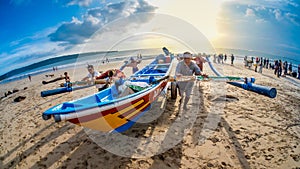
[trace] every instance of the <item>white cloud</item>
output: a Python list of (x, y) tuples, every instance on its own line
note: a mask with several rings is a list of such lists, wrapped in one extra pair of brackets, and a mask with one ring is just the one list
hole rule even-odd
[(300, 26), (300, 19), (298, 15), (290, 13), (286, 13), (285, 16), (289, 21), (298, 26)]
[(260, 19), (256, 19), (255, 22), (258, 23), (265, 23), (267, 21), (261, 18)]
[(262, 11), (267, 9), (263, 6), (258, 6), (254, 8), (256, 9), (254, 10), (258, 11)]
[(82, 20), (81, 22), (78, 18), (75, 17), (72, 17), (72, 19), (71, 23), (78, 24), (82, 24)]
[[(82, 21), (79, 21), (77, 18), (73, 17), (71, 22), (66, 22), (59, 26), (56, 31), (48, 35), (51, 41), (58, 42), (64, 42), (64, 44), (78, 44), (86, 42), (86, 40), (92, 36), (94, 32), (95, 32), (101, 28), (106, 24), (115, 20), (122, 17), (127, 17), (133, 15), (137, 13), (150, 12), (154, 12), (156, 8), (148, 3), (147, 1), (143, 0), (137, 0), (133, 1), (127, 1), (115, 3), (110, 3), (103, 7), (93, 8), (89, 9), (83, 17)], [(132, 22), (139, 23), (147, 22), (148, 18), (137, 20), (132, 20)]]
[(101, 21), (97, 18), (90, 15), (88, 15), (88, 18), (87, 16), (86, 21), (91, 23), (93, 25), (98, 25), (100, 22)]
[(17, 40), (10, 42), (10, 47), (17, 47), (19, 45), (26, 43), (26, 41), (33, 41), (37, 40), (46, 39), (45, 36), (46, 35), (54, 31), (57, 28), (50, 27), (48, 28), (47, 28), (44, 30), (37, 32), (33, 35), (31, 36), (27, 36)]
[(279, 9), (275, 9), (274, 11), (273, 9), (273, 13), (276, 19), (276, 20), (281, 21), (283, 19), (281, 11)]
[(10, 47), (13, 47), (14, 49), (8, 52), (2, 52), (0, 56), (1, 60), (0, 65), (0, 67), (6, 67), (5, 69), (1, 70), (0, 71), (0, 75), (14, 69), (28, 65), (45, 59), (59, 54), (64, 52), (66, 50), (67, 46), (62, 46), (57, 42), (53, 42), (49, 41), (48, 37), (44, 36), (55, 30), (55, 28), (51, 27), (36, 33), (30, 36), (28, 36), (18, 40), (16, 40), (10, 43)]
[(81, 6), (85, 6), (85, 7), (89, 6), (92, 2), (94, 0), (67, 0), (70, 2), (67, 2), (67, 6), (76, 5)]
[(247, 8), (245, 16), (247, 17), (251, 17), (256, 16), (254, 10), (249, 8)]
[[(4, 69), (0, 71), (0, 75), (11, 70), (31, 64), (45, 59), (48, 58), (52, 57), (65, 50), (65, 47), (58, 45), (58, 43), (54, 42), (50, 42), (44, 39), (45, 40), (34, 41), (34, 42), (23, 45), (8, 53), (1, 54), (1, 61), (0, 66), (2, 67), (6, 67), (5, 71)], [(8, 68), (7, 65), (11, 65)]]
[(298, 4), (293, 1), (288, 1), (287, 3), (294, 7), (297, 7), (295, 8), (299, 7), (299, 4)]

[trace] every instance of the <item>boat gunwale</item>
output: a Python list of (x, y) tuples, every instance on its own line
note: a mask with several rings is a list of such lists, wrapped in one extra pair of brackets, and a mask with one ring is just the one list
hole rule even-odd
[[(120, 107), (127, 104), (135, 101), (141, 98), (145, 97), (159, 88), (164, 82), (165, 81), (163, 81), (153, 87), (154, 88), (149, 88), (149, 91), (139, 95), (137, 95), (134, 97), (130, 98), (130, 100), (126, 99), (116, 102), (112, 107), (111, 104), (102, 106), (103, 107), (92, 107), (85, 109), (79, 110), (81, 111), (77, 110), (74, 112), (67, 113), (61, 114), (54, 114), (55, 116), (59, 115), (61, 119), (68, 120), (74, 119), (76, 118), (80, 118), (104, 112), (105, 111), (107, 111), (117, 107)], [(162, 88), (161, 93), (163, 90)], [(150, 103), (150, 98), (149, 101)], [(93, 110), (96, 109), (98, 110)], [(93, 113), (88, 113), (91, 112)], [(165, 86), (167, 86), (166, 84)], [(116, 105), (117, 104), (119, 105)]]

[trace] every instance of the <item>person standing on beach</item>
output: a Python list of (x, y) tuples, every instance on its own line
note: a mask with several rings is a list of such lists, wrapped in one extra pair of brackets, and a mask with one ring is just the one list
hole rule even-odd
[(282, 72), (282, 67), (283, 65), (281, 60), (279, 60), (278, 65), (277, 77), (279, 78), (281, 76)]
[(223, 62), (224, 57), (222, 53), (220, 56), (220, 57), (222, 64), (224, 64), (224, 60)]
[(262, 72), (264, 61), (262, 60), (264, 60), (262, 56), (260, 59), (260, 63), (259, 67), (260, 65), (259, 73), (263, 73)]
[(279, 64), (278, 60), (275, 60), (274, 67), (274, 74), (277, 75), (277, 71), (278, 71)]
[(266, 63), (266, 69), (268, 69), (269, 65), (269, 58), (267, 58)]
[(224, 61), (225, 63), (227, 59), (227, 55), (225, 53), (224, 57)]
[[(192, 54), (189, 52), (185, 52), (183, 55), (183, 60), (178, 63), (176, 67), (175, 75), (179, 78), (183, 76), (193, 76), (193, 74), (197, 75), (208, 76), (204, 74), (202, 74), (200, 69), (197, 65), (196, 63), (192, 62)], [(191, 94), (194, 83), (194, 82), (189, 81), (187, 82), (181, 81), (183, 82), (178, 81), (180, 82), (177, 82), (179, 89), (179, 94), (181, 97), (181, 102), (183, 101), (182, 99), (184, 99), (183, 105), (184, 105), (183, 109), (185, 110), (189, 109), (187, 107), (187, 104), (190, 98), (190, 94)]]
[(201, 71), (203, 71), (203, 63), (207, 62), (206, 61), (201, 55), (200, 53), (192, 60), (195, 60), (196, 64), (197, 64)]
[(233, 65), (234, 59), (234, 55), (232, 53), (231, 55), (231, 65)]
[(216, 63), (216, 57), (217, 57), (215, 53), (213, 56), (213, 62)]
[(258, 62), (259, 64), (259, 57), (256, 57), (255, 72), (257, 72)]
[(288, 64), (286, 60), (283, 64), (283, 68), (284, 72), (283, 75), (286, 76), (287, 74), (288, 68)]
[[(97, 71), (95, 71), (93, 65), (88, 65), (87, 70), (88, 68), (88, 72), (89, 72), (87, 76), (82, 79), (82, 81), (85, 81), (94, 82), (97, 76), (100, 76), (100, 73)], [(100, 90), (103, 86), (103, 84), (98, 84), (97, 83), (96, 88), (98, 88), (98, 91), (102, 91)]]
[(292, 64), (291, 61), (288, 67), (288, 74), (291, 75), (292, 71)]
[(298, 66), (298, 79), (300, 79), (300, 63)]
[(259, 67), (260, 65), (258, 73), (262, 73), (263, 65), (263, 63), (261, 63), (260, 62)]
[(31, 75), (28, 75), (28, 78), (31, 83)]
[(244, 67), (247, 67), (248, 65), (247, 55), (246, 57), (245, 55), (244, 60)]

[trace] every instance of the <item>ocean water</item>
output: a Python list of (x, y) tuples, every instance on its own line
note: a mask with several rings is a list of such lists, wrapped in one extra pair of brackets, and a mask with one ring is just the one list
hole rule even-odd
[(0, 84), (25, 78), (29, 75), (33, 76), (39, 74), (52, 71), (55, 66), (59, 70), (69, 68), (73, 68), (76, 66), (82, 66), (87, 65), (93, 63), (98, 63), (100, 64), (107, 59), (110, 61), (120, 61), (128, 59), (130, 57), (135, 57), (139, 54), (142, 54), (143, 57), (152, 57), (161, 53), (162, 53), (162, 49), (136, 49), (132, 50), (116, 51), (95, 52), (79, 54), (67, 55), (48, 59), (23, 67), (13, 70), (4, 74), (0, 76)]

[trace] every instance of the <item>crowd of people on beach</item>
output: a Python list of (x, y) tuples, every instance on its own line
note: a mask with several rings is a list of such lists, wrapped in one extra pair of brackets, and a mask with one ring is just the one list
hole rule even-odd
[[(221, 54), (216, 55), (218, 54), (214, 54), (213, 57), (213, 62), (215, 63), (222, 64), (226, 63), (228, 55), (227, 57), (227, 54), (225, 54), (219, 53)], [(231, 54), (230, 57), (230, 63), (233, 67), (235, 58), (234, 54)]]
[(263, 69), (269, 69), (274, 70), (274, 74), (279, 78), (280, 77), (284, 77), (288, 75), (296, 78), (300, 79), (300, 63), (298, 66), (298, 74), (297, 72), (293, 70), (293, 64), (292, 62), (288, 63), (287, 61), (278, 60), (274, 60), (272, 64), (272, 62), (269, 58), (263, 57), (251, 57), (245, 56), (244, 59), (244, 66), (249, 68), (250, 69), (253, 65), (254, 67), (254, 71), (260, 73), (264, 72), (263, 71)]

